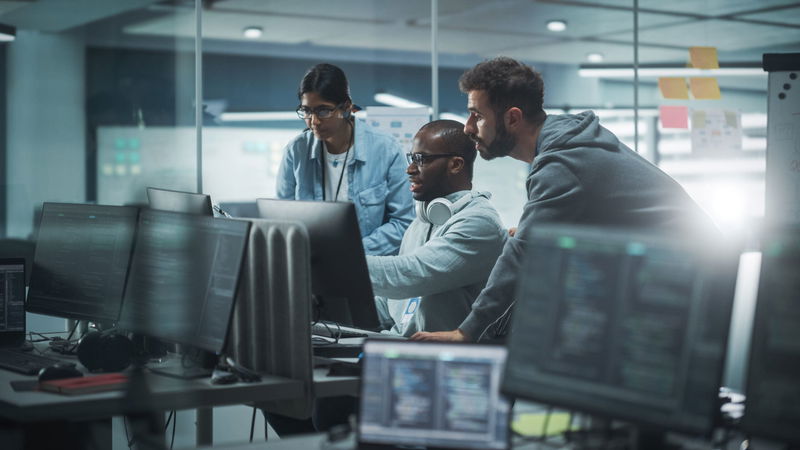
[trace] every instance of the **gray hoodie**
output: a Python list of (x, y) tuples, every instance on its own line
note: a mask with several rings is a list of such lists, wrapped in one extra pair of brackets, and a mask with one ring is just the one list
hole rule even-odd
[(600, 125), (594, 113), (590, 111), (574, 115), (554, 115), (546, 118), (537, 140), (535, 157), (526, 181), (528, 196), (515, 238), (508, 239), (501, 255), (492, 271), (486, 287), (474, 302), (471, 312), (459, 327), (470, 339), (478, 339), (489, 326), (510, 309), (514, 299), (514, 294), (522, 262), (524, 238), (527, 230), (539, 223), (550, 222), (636, 228), (669, 232), (699, 232), (716, 233), (716, 228), (708, 217), (676, 181), (619, 141), (615, 135)]

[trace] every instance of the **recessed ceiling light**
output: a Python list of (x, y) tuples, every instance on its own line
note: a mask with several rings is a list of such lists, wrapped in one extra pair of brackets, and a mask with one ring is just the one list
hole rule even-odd
[(604, 57), (602, 53), (594, 52), (590, 53), (589, 52), (586, 56), (588, 62), (593, 63), (599, 63), (603, 61)]
[(243, 29), (243, 35), (247, 38), (252, 39), (256, 39), (261, 37), (263, 33), (263, 29), (258, 26), (248, 26)]
[(548, 30), (555, 32), (561, 32), (567, 29), (567, 22), (564, 20), (551, 20), (546, 23), (546, 25)]

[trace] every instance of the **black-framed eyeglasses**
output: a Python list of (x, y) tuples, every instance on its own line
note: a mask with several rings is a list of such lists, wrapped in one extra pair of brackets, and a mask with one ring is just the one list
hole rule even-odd
[(406, 156), (408, 164), (415, 164), (418, 168), (422, 168), (426, 160), (430, 160), (441, 157), (446, 157), (461, 156), (460, 154), (452, 153), (430, 154), (426, 154), (419, 152), (407, 152)]
[(320, 119), (326, 119), (332, 117), (334, 112), (343, 105), (338, 105), (334, 107), (326, 106), (321, 106), (314, 108), (310, 108), (302, 105), (297, 107), (296, 112), (299, 118), (305, 120), (310, 119), (312, 115), (316, 115)]

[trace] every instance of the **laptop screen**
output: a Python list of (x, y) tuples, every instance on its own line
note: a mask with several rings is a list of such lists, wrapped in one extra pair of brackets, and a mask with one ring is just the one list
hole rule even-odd
[(506, 449), (509, 445), (509, 402), (498, 393), (506, 356), (506, 347), (472, 344), (434, 343), (393, 340), (367, 340), (364, 346), (362, 384), (360, 401), (359, 442), (365, 444), (414, 445), (454, 448)]
[(25, 312), (24, 308), (25, 296), (25, 260), (21, 259), (0, 259), (0, 345), (18, 345), (24, 340), (25, 326)]

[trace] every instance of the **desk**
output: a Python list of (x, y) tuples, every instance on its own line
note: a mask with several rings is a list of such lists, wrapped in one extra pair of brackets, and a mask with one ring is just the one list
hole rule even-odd
[[(71, 396), (35, 391), (14, 391), (10, 384), (11, 380), (34, 380), (35, 376), (26, 376), (0, 369), (0, 417), (8, 422), (22, 425), (40, 422), (100, 422), (123, 414), (126, 408), (125, 390)], [(230, 405), (265, 400), (279, 400), (297, 398), (303, 395), (302, 382), (274, 376), (263, 376), (262, 381), (254, 383), (237, 383), (229, 385), (212, 385), (209, 379), (186, 380), (148, 373), (145, 376), (152, 396), (149, 402), (151, 408), (156, 411), (164, 411)], [(110, 426), (108, 426), (108, 436), (102, 436), (99, 442), (110, 442)]]
[(328, 376), (328, 367), (320, 367), (313, 370), (313, 385), (315, 397), (319, 398), (350, 395), (348, 396), (357, 396), (359, 392), (360, 381), (360, 377), (354, 376)]

